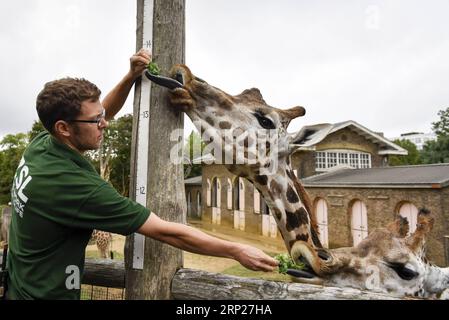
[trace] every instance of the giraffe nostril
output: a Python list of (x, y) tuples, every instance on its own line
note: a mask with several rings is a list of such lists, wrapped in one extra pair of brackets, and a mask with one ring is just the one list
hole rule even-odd
[(322, 250), (318, 251), (318, 256), (323, 260), (329, 261), (328, 260), (330, 259), (330, 255), (325, 251), (320, 251)]
[(177, 72), (175, 76), (175, 80), (176, 80), (182, 84), (182, 85), (186, 84), (184, 82), (184, 78), (182, 73), (181, 72)]

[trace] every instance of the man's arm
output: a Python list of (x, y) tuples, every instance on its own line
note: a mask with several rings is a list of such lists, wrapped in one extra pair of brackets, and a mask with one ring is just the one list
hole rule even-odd
[(251, 246), (219, 239), (211, 236), (187, 225), (162, 220), (156, 214), (152, 213), (149, 218), (137, 232), (144, 235), (189, 252), (213, 256), (229, 258), (235, 259), (245, 267), (252, 270), (259, 271), (273, 271), (279, 262), (267, 255), (262, 251)]
[(123, 106), (135, 81), (142, 73), (151, 60), (151, 56), (149, 52), (143, 49), (142, 49), (130, 58), (130, 69), (121, 81), (114, 87), (110, 93), (106, 95), (102, 102), (104, 108), (106, 112), (106, 120), (111, 120), (120, 110)]

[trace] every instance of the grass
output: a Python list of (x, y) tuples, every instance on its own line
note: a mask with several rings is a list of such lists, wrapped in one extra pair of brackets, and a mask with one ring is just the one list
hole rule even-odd
[(273, 272), (268, 272), (252, 271), (247, 269), (239, 264), (226, 269), (220, 272), (224, 274), (231, 275), (248, 278), (253, 278), (274, 281), (291, 282), (290, 276), (278, 273), (277, 270)]
[[(283, 274), (279, 273), (277, 268), (274, 272), (268, 272), (254, 271), (247, 269), (238, 263), (237, 265), (227, 268), (220, 273), (231, 275), (248, 278), (264, 279), (265, 280), (274, 281), (291, 282), (290, 276)], [(279, 253), (268, 252), (264, 252), (273, 258), (275, 256)]]
[[(85, 257), (88, 259), (100, 259), (100, 252), (97, 250), (93, 250), (95, 251), (88, 250), (90, 251), (86, 251), (86, 253)], [(124, 259), (124, 254), (120, 252), (116, 251), (113, 251), (113, 254), (114, 260), (119, 260), (123, 261)]]
[(81, 300), (124, 300), (124, 289), (109, 288), (87, 285), (82, 285), (81, 290)]

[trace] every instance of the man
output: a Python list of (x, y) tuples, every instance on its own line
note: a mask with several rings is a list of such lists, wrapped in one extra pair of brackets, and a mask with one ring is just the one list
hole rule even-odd
[(100, 90), (87, 80), (66, 78), (47, 83), (37, 98), (36, 108), (41, 121), (48, 131), (37, 136), (26, 149), (15, 176), (12, 191), (13, 213), (10, 234), (10, 244), (7, 264), (9, 272), (7, 299), (80, 299), (80, 290), (65, 283), (75, 269), (82, 275), (84, 264), (84, 252), (93, 228), (126, 235), (136, 232), (190, 252), (232, 258), (251, 270), (271, 271), (277, 266), (277, 261), (257, 249), (246, 245), (221, 240), (185, 225), (164, 221), (144, 207), (120, 195), (98, 175), (92, 166), (82, 155), (85, 151), (99, 148), (108, 120), (113, 118), (123, 105), (135, 81), (145, 69), (151, 59), (147, 51), (141, 50), (131, 58), (129, 71), (119, 84), (104, 98), (103, 103), (99, 102)]

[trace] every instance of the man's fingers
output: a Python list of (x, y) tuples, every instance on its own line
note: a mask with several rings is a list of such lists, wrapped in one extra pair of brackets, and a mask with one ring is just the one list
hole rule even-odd
[(137, 52), (137, 53), (132, 56), (135, 57), (142, 57), (146, 59), (151, 60), (151, 56), (152, 57), (150, 52), (144, 49), (142, 49)]
[(274, 271), (275, 269), (275, 267), (269, 264), (264, 263), (259, 265), (259, 270), (265, 271), (267, 272)]
[(274, 267), (276, 267), (280, 264), (279, 263), (276, 259), (270, 257), (270, 258), (266, 260), (266, 263)]
[(131, 62), (135, 64), (148, 65), (150, 61), (150, 59), (139, 56), (134, 56), (131, 58)]

